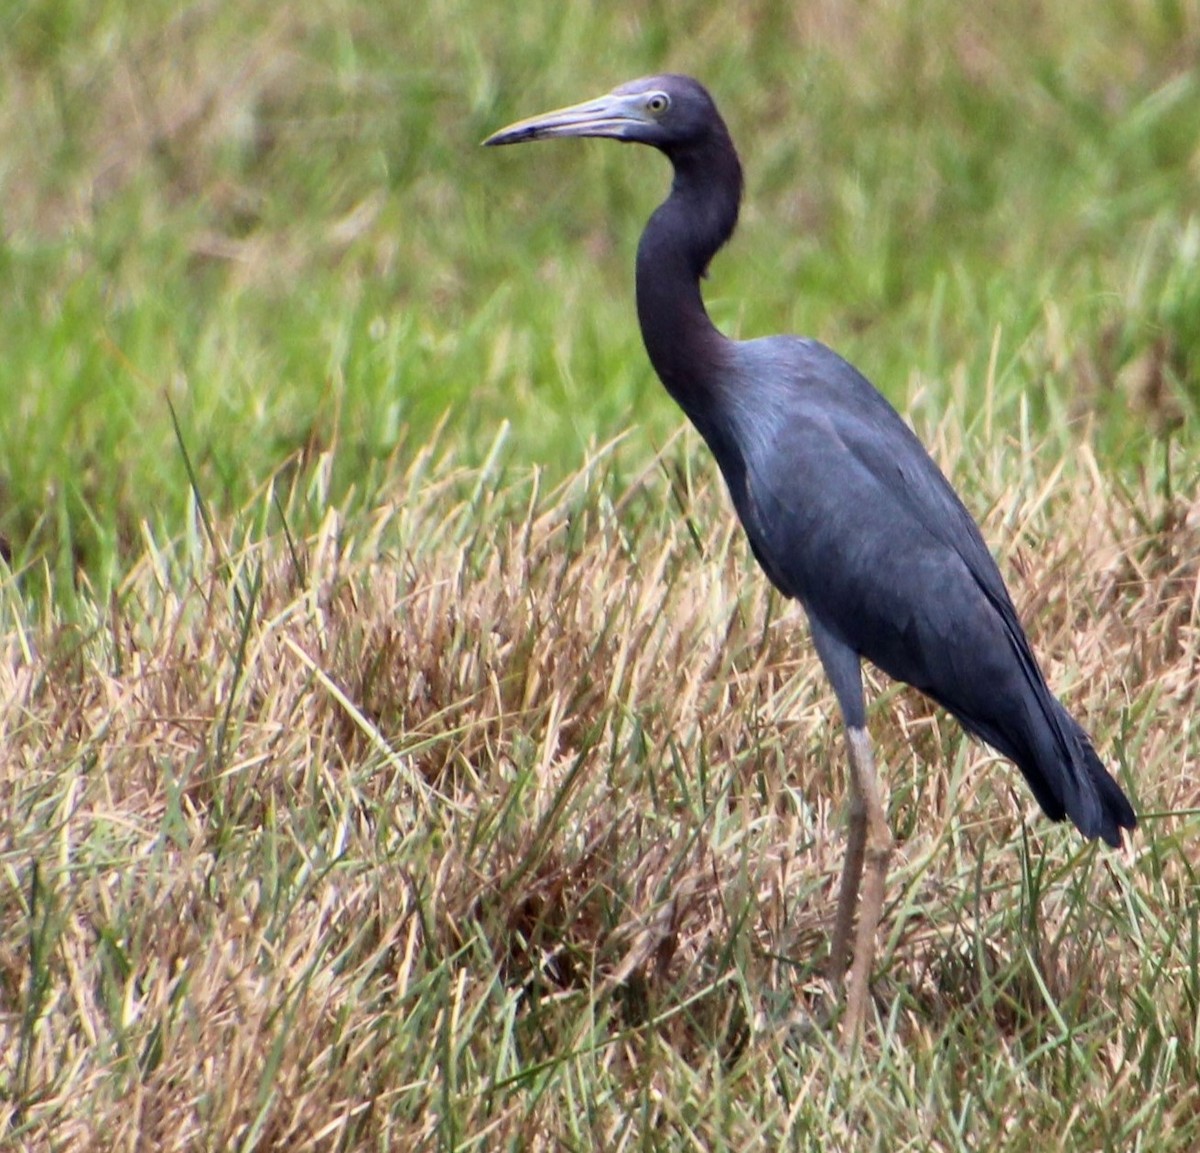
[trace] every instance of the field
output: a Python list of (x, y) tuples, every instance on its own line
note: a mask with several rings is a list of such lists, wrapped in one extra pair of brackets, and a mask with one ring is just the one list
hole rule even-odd
[[(0, 1145), (17, 1149), (1200, 1149), (1200, 445), (1200, 4), (1121, 0), (974, 8), (945, 0), (647, 5), (383, 6), (30, 0), (0, 18)], [(646, 150), (575, 140), (492, 152), (477, 142), (507, 121), (664, 69), (696, 73), (717, 95), (748, 169), (742, 226), (704, 288), (713, 319), (731, 335), (799, 331), (831, 343), (876, 382), (916, 429), (982, 524), (1052, 684), (1085, 725), (1139, 810), (1141, 828), (1119, 853), (1044, 820), (1015, 770), (913, 692), (870, 673), (871, 723), (897, 845), (874, 973), (872, 1022), (857, 1052), (842, 1054), (822, 966), (844, 844), (846, 793), (841, 721), (797, 608), (771, 591), (750, 556), (713, 463), (651, 373), (635, 323), (631, 270), (638, 232), (669, 183), (666, 163)]]

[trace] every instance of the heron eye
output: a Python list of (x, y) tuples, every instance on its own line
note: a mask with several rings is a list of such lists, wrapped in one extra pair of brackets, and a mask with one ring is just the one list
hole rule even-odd
[(647, 98), (646, 105), (647, 109), (652, 113), (656, 115), (660, 115), (666, 111), (670, 105), (670, 98), (664, 93), (654, 93)]

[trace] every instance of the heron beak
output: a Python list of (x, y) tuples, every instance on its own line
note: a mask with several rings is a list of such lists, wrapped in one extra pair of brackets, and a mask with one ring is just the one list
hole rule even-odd
[(482, 142), (486, 147), (561, 137), (605, 137), (622, 139), (651, 120), (644, 110), (643, 97), (612, 93), (593, 100), (552, 111), (518, 121), (496, 132)]

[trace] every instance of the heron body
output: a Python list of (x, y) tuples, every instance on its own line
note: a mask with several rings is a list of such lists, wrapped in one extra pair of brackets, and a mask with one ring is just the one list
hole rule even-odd
[(637, 253), (637, 309), (644, 342), (657, 375), (711, 448), (757, 560), (774, 586), (802, 604), (847, 726), (851, 781), (850, 837), (830, 955), (835, 981), (843, 976), (856, 909), (859, 920), (848, 997), (849, 1035), (860, 1030), (891, 842), (867, 738), (860, 658), (928, 695), (1019, 767), (1046, 815), (1058, 821), (1068, 816), (1083, 834), (1116, 845), (1137, 820), (1123, 792), (1101, 763), (1088, 737), (1048, 689), (995, 562), (973, 519), (916, 436), (879, 392), (851, 365), (819, 342), (785, 335), (738, 342), (722, 335), (709, 320), (699, 286), (710, 262), (736, 227), (743, 185), (740, 162), (724, 122), (705, 88), (689, 77), (663, 74), (623, 85), (605, 97), (521, 121), (484, 141), (494, 145), (564, 136), (601, 136), (656, 146), (674, 165), (673, 188), (646, 225)]

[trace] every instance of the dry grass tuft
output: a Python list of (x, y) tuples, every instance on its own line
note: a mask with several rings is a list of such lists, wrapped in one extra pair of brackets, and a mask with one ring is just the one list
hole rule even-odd
[(1196, 855), (1198, 735), (1191, 720), (1200, 672), (1200, 522), (1183, 497), (1124, 491), (1101, 475), (1086, 452), (1043, 473), (1032, 454), (985, 457), (978, 468), (1024, 479), (994, 498), (986, 524), (1051, 677), (1136, 794), (1145, 824), (1127, 855), (1098, 852), (1041, 819), (1014, 773), (912, 693), (885, 686), (872, 720), (900, 842), (874, 988), (882, 1017), (859, 1066), (843, 1062), (809, 1012), (824, 1009), (818, 976), (842, 846), (842, 750), (835, 709), (797, 611), (771, 595), (749, 561), (717, 482), (696, 482), (679, 444), (620, 492), (609, 479), (612, 445), (556, 491), (422, 454), (369, 516), (329, 511), (308, 540), (261, 530), (271, 494), (219, 536), (153, 541), (111, 604), (85, 605), (83, 625), (32, 617), (11, 581), (4, 590), (2, 686), (0, 1025), (3, 1127), (27, 1148), (530, 1148), (767, 1144), (948, 1148), (1057, 1142), (1187, 1148), (1200, 1139), (1192, 1093), (1200, 1068)]

